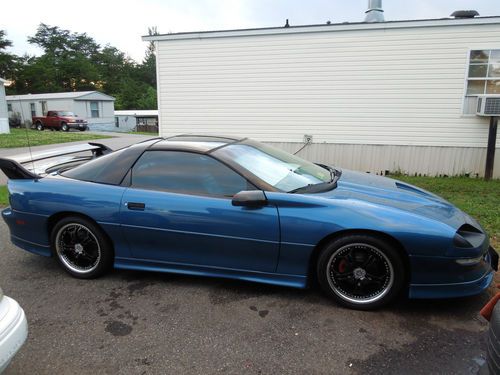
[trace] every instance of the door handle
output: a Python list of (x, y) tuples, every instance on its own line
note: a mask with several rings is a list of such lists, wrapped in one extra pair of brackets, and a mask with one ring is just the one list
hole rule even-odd
[(145, 204), (143, 203), (133, 202), (129, 202), (127, 203), (126, 204), (127, 208), (130, 210), (144, 211), (145, 209)]

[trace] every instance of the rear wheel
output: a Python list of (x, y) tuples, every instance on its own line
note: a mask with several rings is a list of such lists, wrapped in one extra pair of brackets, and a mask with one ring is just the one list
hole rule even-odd
[(43, 131), (44, 129), (44, 128), (43, 124), (39, 121), (37, 121), (36, 124), (36, 129), (39, 131)]
[(404, 286), (405, 278), (404, 265), (398, 252), (391, 244), (375, 236), (363, 235), (349, 235), (335, 240), (328, 244), (319, 255), (317, 266), (318, 281), (323, 290), (341, 304), (347, 307), (362, 310), (369, 310), (381, 307), (392, 301), (400, 292)]
[(66, 131), (64, 132), (68, 132), (69, 130), (69, 125), (68, 127), (67, 123), (63, 123), (65, 122), (61, 123), (61, 130)]
[(66, 271), (74, 277), (86, 279), (98, 277), (110, 269), (113, 263), (114, 256), (112, 248), (107, 238), (100, 228), (92, 222), (86, 219), (78, 217), (66, 217), (59, 221), (52, 230), (51, 236), (51, 240), (54, 252), (59, 262)]

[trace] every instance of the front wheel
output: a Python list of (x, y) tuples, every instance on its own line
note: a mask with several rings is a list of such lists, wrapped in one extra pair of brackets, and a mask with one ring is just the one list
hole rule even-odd
[(100, 228), (92, 222), (86, 219), (78, 217), (66, 217), (58, 222), (53, 229), (51, 235), (51, 241), (54, 252), (59, 262), (68, 273), (77, 278), (89, 279), (97, 277), (103, 274), (112, 266), (114, 257), (112, 248), (107, 238)]
[(62, 123), (61, 126), (61, 130), (65, 131), (66, 132), (70, 131), (69, 130), (69, 126), (65, 123)]
[(319, 283), (323, 290), (341, 304), (347, 307), (360, 310), (370, 310), (382, 307), (390, 302), (401, 292), (405, 282), (405, 272), (403, 263), (397, 250), (389, 243), (377, 237), (366, 235), (349, 235), (335, 240), (328, 244), (319, 255), (317, 266), (317, 274)]

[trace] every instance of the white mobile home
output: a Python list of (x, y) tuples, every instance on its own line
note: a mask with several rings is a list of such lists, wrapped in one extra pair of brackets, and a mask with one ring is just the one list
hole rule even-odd
[(114, 112), (115, 116), (115, 131), (121, 132), (136, 131), (146, 131), (143, 129), (150, 129), (150, 131), (158, 132), (158, 110), (117, 110)]
[(0, 134), (3, 133), (8, 133), (10, 132), (8, 119), (8, 111), (7, 107), (5, 89), (5, 84), (8, 82), (0, 77)]
[[(213, 133), (251, 137), (294, 152), (311, 141), (298, 155), (310, 160), (373, 173), (392, 171), (433, 175), (484, 174), (489, 118), (476, 116), (477, 96), (487, 94), (500, 94), (500, 16), (407, 21), (346, 23), (291, 27), (169, 34), (143, 37), (146, 41), (155, 41), (157, 49), (157, 71), (160, 135), (167, 136), (182, 133)], [(494, 177), (500, 177), (500, 151), (497, 150)]]
[(114, 104), (115, 98), (105, 94), (95, 91), (88, 91), (84, 92), (73, 92), (55, 93), (37, 94), (17, 95), (7, 96), (7, 101), (9, 108), (9, 118), (16, 117), (20, 119), (23, 124), (27, 123), (31, 125), (31, 118), (34, 116), (44, 116), (50, 110), (59, 110), (70, 111), (74, 113), (79, 117), (87, 119), (90, 130), (108, 130), (114, 128)]

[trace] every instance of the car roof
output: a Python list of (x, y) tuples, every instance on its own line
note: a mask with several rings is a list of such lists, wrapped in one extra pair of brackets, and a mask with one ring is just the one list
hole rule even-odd
[(179, 135), (163, 139), (155, 143), (149, 147), (149, 150), (166, 150), (187, 151), (204, 153), (208, 153), (216, 149), (226, 146), (226, 145), (244, 140), (245, 138), (232, 137), (228, 136), (204, 135), (198, 135), (186, 134), (184, 135)]

